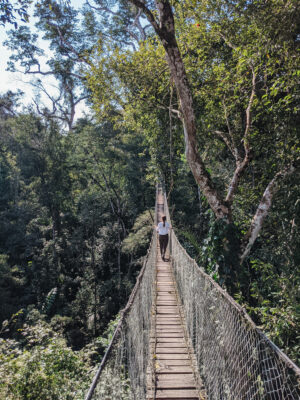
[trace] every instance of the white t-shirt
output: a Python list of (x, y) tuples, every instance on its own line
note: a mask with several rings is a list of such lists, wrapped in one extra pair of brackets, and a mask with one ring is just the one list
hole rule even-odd
[(159, 222), (159, 223), (156, 229), (159, 234), (160, 235), (164, 235), (168, 234), (170, 227), (169, 223), (167, 222), (165, 222), (165, 226), (163, 226), (163, 222)]

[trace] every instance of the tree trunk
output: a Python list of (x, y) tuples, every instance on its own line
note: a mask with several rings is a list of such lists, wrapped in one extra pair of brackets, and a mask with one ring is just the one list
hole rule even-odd
[(180, 102), (184, 128), (185, 150), (186, 155), (190, 168), (197, 183), (200, 187), (215, 215), (217, 219), (224, 218), (228, 221), (231, 221), (231, 211), (226, 202), (219, 195), (212, 182), (209, 174), (198, 151), (196, 122), (192, 95), (188, 79), (184, 65), (176, 39), (173, 13), (169, 1), (165, 0), (156, 0), (156, 4), (159, 16), (159, 25), (156, 21), (151, 11), (145, 5), (143, 1), (135, 0), (129, 0), (135, 5), (143, 11), (159, 37), (166, 51), (166, 57), (170, 70), (172, 78), (175, 84)]
[(289, 166), (284, 169), (278, 172), (274, 177), (269, 183), (266, 188), (263, 195), (256, 212), (252, 220), (251, 225), (244, 239), (244, 248), (240, 259), (242, 263), (248, 255), (254, 243), (258, 236), (263, 224), (264, 220), (268, 214), (270, 208), (272, 204), (273, 195), (276, 191), (277, 182), (279, 178), (283, 178), (288, 175), (292, 173), (295, 169), (293, 166)]

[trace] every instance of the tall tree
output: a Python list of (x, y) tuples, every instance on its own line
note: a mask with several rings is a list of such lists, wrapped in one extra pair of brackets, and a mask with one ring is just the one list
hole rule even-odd
[[(151, 24), (164, 49), (170, 75), (176, 87), (178, 102), (178, 109), (166, 106), (183, 121), (186, 158), (196, 181), (217, 218), (229, 224), (235, 221), (235, 200), (250, 162), (261, 157), (260, 143), (254, 139), (259, 131), (263, 132), (264, 141), (270, 145), (271, 131), (275, 129), (278, 136), (282, 131), (280, 124), (271, 124), (271, 114), (280, 108), (285, 119), (290, 112), (295, 113), (296, 80), (295, 67), (297, 40), (297, 11), (293, 2), (287, 7), (282, 3), (276, 13), (273, 2), (264, 7), (251, 5), (244, 7), (242, 2), (236, 1), (228, 4), (219, 0), (218, 7), (212, 2), (203, 3), (186, 1), (181, 5), (174, 3), (173, 7), (169, 1), (155, 1), (156, 11), (154, 12), (154, 3), (131, 0), (132, 4), (141, 10)], [(289, 126), (289, 136), (288, 145), (285, 149), (285, 163), (280, 155), (281, 150), (274, 152), (277, 169), (264, 170), (264, 166), (260, 164), (260, 174), (264, 177), (259, 188), (261, 197), (248, 232), (241, 242), (239, 253), (243, 262), (257, 238), (272, 203), (272, 197), (281, 180), (293, 172), (297, 163), (297, 153), (294, 146), (296, 142), (296, 127), (292, 122)], [(115, 54), (115, 62), (108, 64), (117, 71), (118, 88), (123, 87), (132, 91), (132, 98), (137, 87), (141, 92), (141, 85), (136, 76), (121, 75), (127, 61), (142, 58), (146, 48), (141, 45), (131, 57), (127, 47)], [(226, 176), (228, 186), (219, 184), (212, 178), (210, 163), (203, 158), (205, 146), (210, 155), (216, 154), (216, 146), (225, 146), (228, 158), (233, 157), (234, 164)], [(160, 107), (159, 98), (152, 93), (157, 80), (148, 83), (139, 69), (141, 80), (146, 86), (144, 98), (136, 91), (139, 99)], [(274, 21), (284, 17), (289, 26), (287, 30), (279, 29), (274, 39)], [(120, 107), (135, 113), (130, 104), (126, 104), (126, 96), (120, 96)], [(262, 15), (271, 15), (268, 25), (262, 23)], [(264, 132), (258, 127), (263, 118), (268, 129)], [(108, 69), (101, 60), (101, 67), (103, 80)], [(109, 90), (112, 94), (113, 73), (108, 72), (110, 84)], [(162, 80), (166, 77), (165, 71), (161, 68)], [(178, 21), (175, 27), (174, 12)], [(204, 136), (209, 134), (209, 141)], [(272, 162), (270, 155), (270, 167)]]
[[(89, 51), (85, 35), (79, 28), (78, 12), (69, 5), (52, 1), (45, 1), (35, 5), (36, 29), (43, 34), (42, 39), (49, 41), (49, 46), (52, 53), (50, 58), (39, 45), (37, 40), (41, 39), (37, 33), (33, 33), (28, 26), (22, 26), (15, 30), (8, 32), (9, 39), (4, 42), (12, 53), (8, 66), (8, 70), (13, 72), (18, 71), (36, 79), (30, 81), (38, 93), (35, 103), (37, 112), (42, 116), (60, 121), (67, 125), (69, 131), (73, 128), (75, 112), (79, 104), (88, 98), (86, 91), (83, 85), (84, 75), (82, 66), (87, 64), (86, 55)], [(47, 81), (52, 78), (57, 83), (57, 87), (53, 90)], [(42, 99), (46, 99), (46, 107)]]

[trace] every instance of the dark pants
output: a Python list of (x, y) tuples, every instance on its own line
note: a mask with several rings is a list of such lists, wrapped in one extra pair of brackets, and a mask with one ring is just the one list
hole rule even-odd
[(159, 235), (159, 240), (161, 256), (164, 257), (168, 243), (168, 238), (169, 240), (168, 234), (164, 235)]

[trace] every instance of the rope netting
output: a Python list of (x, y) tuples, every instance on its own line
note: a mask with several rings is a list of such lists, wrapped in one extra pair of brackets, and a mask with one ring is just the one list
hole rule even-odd
[[(218, 285), (201, 269), (180, 244), (176, 236), (172, 230), (170, 244), (170, 250), (172, 254), (172, 261), (179, 294), (182, 302), (188, 333), (192, 342), (200, 373), (204, 383), (208, 400), (300, 400), (300, 369), (261, 332), (242, 308)], [(165, 213), (170, 222), (169, 210), (165, 196)]]
[[(156, 232), (153, 232), (151, 243), (145, 260), (143, 266), (125, 309), (121, 312), (121, 316), (109, 347), (108, 348), (87, 395), (85, 400), (141, 400), (146, 399), (146, 375), (148, 365), (149, 357), (150, 335), (153, 299), (154, 293), (155, 270), (157, 239)], [(155, 207), (155, 216), (158, 214)]]

